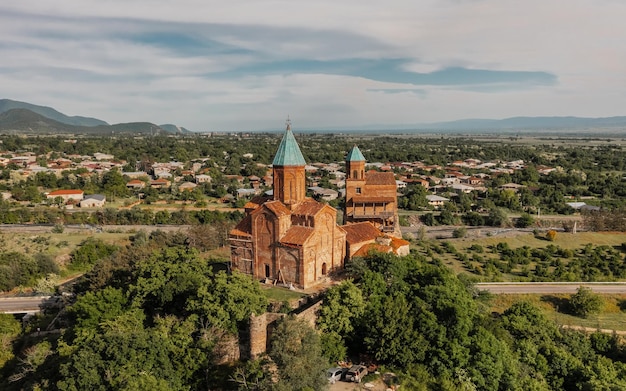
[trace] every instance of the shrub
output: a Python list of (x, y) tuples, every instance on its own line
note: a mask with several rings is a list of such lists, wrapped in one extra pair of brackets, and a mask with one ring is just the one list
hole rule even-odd
[(471, 248), (470, 246), (469, 249), (469, 250), (473, 251), (477, 253), (483, 253), (484, 251), (484, 249), (481, 245), (477, 244), (472, 244)]
[(601, 296), (592, 292), (590, 288), (581, 286), (578, 290), (577, 293), (571, 296), (569, 303), (572, 313), (577, 316), (585, 318), (592, 314), (597, 313), (602, 309), (603, 303)]
[(549, 230), (546, 234), (546, 239), (550, 241), (554, 241), (556, 238), (557, 232), (554, 230)]
[(519, 228), (525, 228), (530, 226), (534, 223), (534, 219), (530, 214), (526, 213), (522, 213), (520, 217), (517, 219), (516, 223), (516, 227)]
[(452, 235), (455, 238), (462, 238), (466, 236), (467, 234), (467, 228), (463, 227), (460, 227), (453, 230)]

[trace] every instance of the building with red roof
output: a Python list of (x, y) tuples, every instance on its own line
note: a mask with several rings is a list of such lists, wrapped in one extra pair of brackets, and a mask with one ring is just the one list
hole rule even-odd
[[(350, 225), (337, 226), (337, 210), (329, 205), (306, 197), (306, 163), (288, 123), (286, 131), (276, 153), (273, 163), (273, 194), (255, 197), (244, 206), (246, 216), (229, 234), (232, 267), (257, 279), (292, 285), (306, 289), (324, 280), (329, 273), (343, 269), (345, 261), (350, 259), (363, 246), (380, 245), (383, 252), (408, 253), (408, 242), (393, 238), (382, 232), (395, 231), (397, 225), (396, 196), (396, 182), (392, 173), (368, 173), (365, 180), (364, 164), (353, 164), (348, 167), (358, 171), (353, 185), (362, 182), (361, 191), (353, 196), (350, 205), (361, 205), (356, 215), (353, 209), (349, 216), (353, 218)], [(367, 204), (366, 212), (374, 217), (365, 217), (362, 212), (363, 204)], [(392, 212), (389, 216), (380, 212)]]
[(83, 190), (57, 190), (49, 193), (46, 196), (47, 199), (54, 199), (58, 197), (62, 198), (65, 203), (71, 200), (79, 202), (83, 199), (84, 195)]

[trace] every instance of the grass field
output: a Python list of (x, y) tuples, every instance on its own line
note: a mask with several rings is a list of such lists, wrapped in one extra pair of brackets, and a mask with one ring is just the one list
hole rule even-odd
[(472, 239), (468, 238), (452, 239), (448, 239), (459, 249), (466, 249), (472, 246), (472, 244), (478, 244), (484, 247), (496, 244), (500, 242), (506, 242), (512, 248), (518, 248), (526, 245), (532, 248), (545, 247), (550, 244), (557, 245), (563, 248), (572, 249), (578, 249), (589, 243), (596, 245), (604, 245), (617, 246), (626, 242), (626, 233), (618, 232), (588, 232), (568, 233), (558, 232), (554, 241), (548, 241), (542, 238), (537, 238), (531, 233), (524, 232), (513, 236), (497, 236)]
[(286, 288), (282, 287), (278, 287), (262, 285), (263, 292), (270, 302), (276, 302), (280, 303), (287, 302), (291, 303), (298, 300), (307, 294), (290, 290)]
[(31, 255), (39, 253), (44, 253), (52, 256), (56, 258), (61, 258), (67, 255), (78, 246), (81, 242), (90, 237), (94, 237), (103, 240), (104, 242), (119, 245), (124, 245), (128, 243), (129, 233), (95, 232), (89, 230), (85, 230), (80, 232), (60, 233), (51, 233), (53, 232), (39, 233), (0, 232), (0, 251), (5, 252), (17, 252)]
[(494, 295), (489, 301), (489, 309), (494, 312), (502, 313), (513, 304), (520, 301), (527, 301), (540, 308), (548, 318), (553, 320), (560, 325), (584, 327), (594, 329), (604, 329), (620, 331), (626, 331), (626, 313), (620, 309), (626, 301), (626, 295), (601, 295), (604, 301), (602, 312), (585, 319), (566, 314), (567, 302), (569, 295), (518, 295), (502, 294), (500, 295)]
[[(530, 232), (512, 232), (501, 235), (488, 237), (449, 238), (444, 240), (429, 240), (415, 248), (421, 253), (426, 255), (428, 248), (438, 248), (443, 241), (451, 243), (459, 253), (468, 255), (471, 259), (472, 251), (468, 249), (474, 245), (478, 245), (484, 248), (486, 256), (492, 257), (496, 256), (489, 253), (489, 248), (500, 243), (505, 243), (513, 249), (525, 246), (532, 248), (545, 248), (549, 245), (557, 246), (561, 248), (575, 251), (582, 248), (587, 244), (612, 246), (617, 248), (626, 242), (626, 233), (616, 232), (590, 232), (568, 233), (558, 232), (554, 241), (549, 241), (540, 237), (536, 237)], [(519, 269), (515, 269), (511, 274), (502, 273), (496, 277), (483, 278), (470, 270), (453, 254), (446, 252), (434, 254), (456, 273), (465, 273), (486, 281), (512, 281), (525, 280), (519, 276)], [(531, 270), (536, 266), (532, 262), (529, 266)]]

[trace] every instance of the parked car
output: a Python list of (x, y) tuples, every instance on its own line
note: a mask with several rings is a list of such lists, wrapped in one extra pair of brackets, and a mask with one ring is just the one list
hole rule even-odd
[(337, 381), (341, 380), (344, 374), (347, 370), (346, 368), (339, 367), (335, 367), (327, 370), (326, 374), (328, 380), (330, 384), (334, 384)]
[(346, 374), (345, 379), (346, 381), (360, 383), (362, 380), (368, 373), (367, 367), (362, 365), (353, 365), (348, 371)]

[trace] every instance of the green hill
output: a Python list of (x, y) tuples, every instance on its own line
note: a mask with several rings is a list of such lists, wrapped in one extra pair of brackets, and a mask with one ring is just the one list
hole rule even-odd
[(36, 105), (24, 102), (16, 101), (8, 99), (0, 99), (0, 114), (4, 113), (10, 110), (17, 109), (25, 109), (57, 122), (59, 123), (76, 126), (88, 126), (108, 125), (107, 122), (94, 118), (78, 116), (68, 116), (50, 107)]
[(9, 132), (17, 132), (25, 134), (83, 134), (102, 135), (116, 133), (127, 133), (153, 135), (168, 133), (157, 125), (147, 122), (124, 123), (111, 125), (85, 126), (75, 126), (59, 122), (26, 109), (12, 109), (7, 111), (0, 113), (0, 131)]

